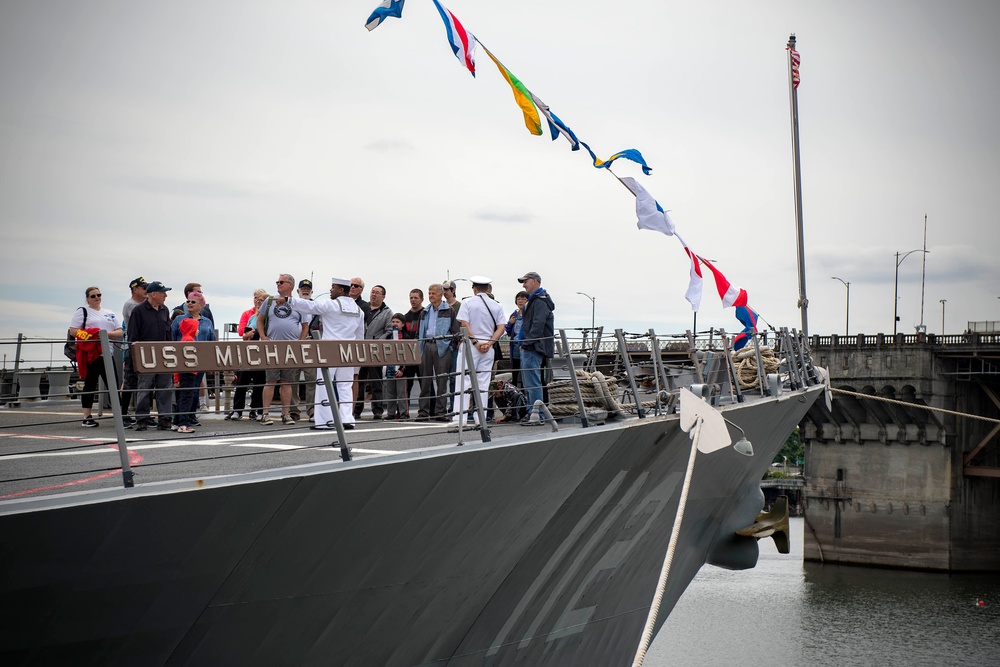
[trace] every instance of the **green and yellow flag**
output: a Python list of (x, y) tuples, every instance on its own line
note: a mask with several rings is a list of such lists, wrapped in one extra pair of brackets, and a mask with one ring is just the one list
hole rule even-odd
[(501, 74), (507, 81), (511, 87), (516, 102), (522, 111), (526, 128), (534, 135), (542, 135), (542, 129), (540, 116), (532, 100), (532, 95), (520, 80), (502, 65), (487, 49), (487, 54), (496, 65)]

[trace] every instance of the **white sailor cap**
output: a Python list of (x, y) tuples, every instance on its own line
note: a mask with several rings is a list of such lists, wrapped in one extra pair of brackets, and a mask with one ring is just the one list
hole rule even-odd
[(333, 277), (331, 280), (331, 285), (337, 285), (350, 288), (352, 282), (348, 279)]
[(481, 275), (473, 275), (468, 279), (475, 285), (488, 285), (492, 283), (492, 279), (488, 277)]

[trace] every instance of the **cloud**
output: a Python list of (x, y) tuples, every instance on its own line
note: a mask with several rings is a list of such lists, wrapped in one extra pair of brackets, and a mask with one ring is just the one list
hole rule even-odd
[(485, 211), (480, 211), (474, 212), (473, 218), (487, 222), (505, 224), (526, 224), (532, 221), (534, 216), (528, 212), (523, 210), (509, 210), (505, 211), (501, 210)]

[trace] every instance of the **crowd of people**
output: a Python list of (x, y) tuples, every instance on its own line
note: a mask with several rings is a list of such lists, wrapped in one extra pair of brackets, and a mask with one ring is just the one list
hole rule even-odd
[[(253, 305), (242, 313), (237, 331), (243, 340), (371, 340), (410, 339), (419, 341), (420, 364), (327, 368), (343, 426), (352, 430), (368, 404), (372, 420), (405, 420), (450, 422), (459, 429), (480, 427), (479, 406), (489, 406), (486, 418), (499, 422), (541, 423), (545, 415), (532, 416), (536, 400), (544, 400), (543, 372), (554, 353), (554, 304), (536, 272), (528, 272), (516, 280), (523, 286), (509, 315), (492, 295), (492, 280), (485, 276), (471, 276), (472, 295), (459, 300), (453, 280), (430, 284), (425, 293), (420, 287), (409, 290), (409, 310), (395, 312), (387, 305), (384, 286), (372, 286), (365, 301), (363, 279), (332, 278), (328, 299), (313, 299), (313, 281), (282, 273), (277, 277), (273, 294), (262, 288), (253, 291)], [(86, 303), (74, 312), (68, 333), (77, 340), (77, 366), (84, 385), (81, 395), (85, 428), (99, 426), (91, 414), (99, 379), (109, 385), (97, 338), (103, 329), (113, 341), (123, 341), (122, 376), (113, 383), (119, 388), (125, 427), (141, 431), (151, 427), (191, 434), (199, 424), (197, 413), (207, 409), (206, 399), (215, 388), (214, 375), (195, 370), (178, 373), (137, 373), (132, 362), (130, 342), (211, 341), (218, 339), (213, 316), (199, 282), (184, 285), (184, 300), (172, 310), (165, 305), (171, 287), (139, 277), (131, 281), (121, 316), (102, 306), (102, 292), (96, 285), (85, 289)], [(244, 412), (262, 426), (272, 426), (278, 417), (283, 425), (294, 425), (305, 412), (314, 429), (332, 429), (335, 425), (322, 369), (240, 369), (235, 378), (232, 406), (224, 419), (241, 421)], [(494, 379), (502, 353), (500, 340), (507, 335), (510, 374)], [(416, 413), (411, 417), (411, 397), (417, 388)], [(478, 402), (472, 394), (472, 386), (478, 387)], [(150, 417), (155, 402), (157, 418)]]

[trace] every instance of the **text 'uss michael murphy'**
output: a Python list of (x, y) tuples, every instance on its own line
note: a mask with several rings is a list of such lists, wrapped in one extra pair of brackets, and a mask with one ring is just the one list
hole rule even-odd
[(305, 340), (283, 341), (213, 341), (176, 343), (164, 342), (133, 342), (131, 346), (134, 369), (140, 373), (166, 373), (182, 371), (235, 371), (239, 369), (268, 369), (400, 365), (415, 365), (420, 363), (419, 342), (414, 340), (368, 341)]

